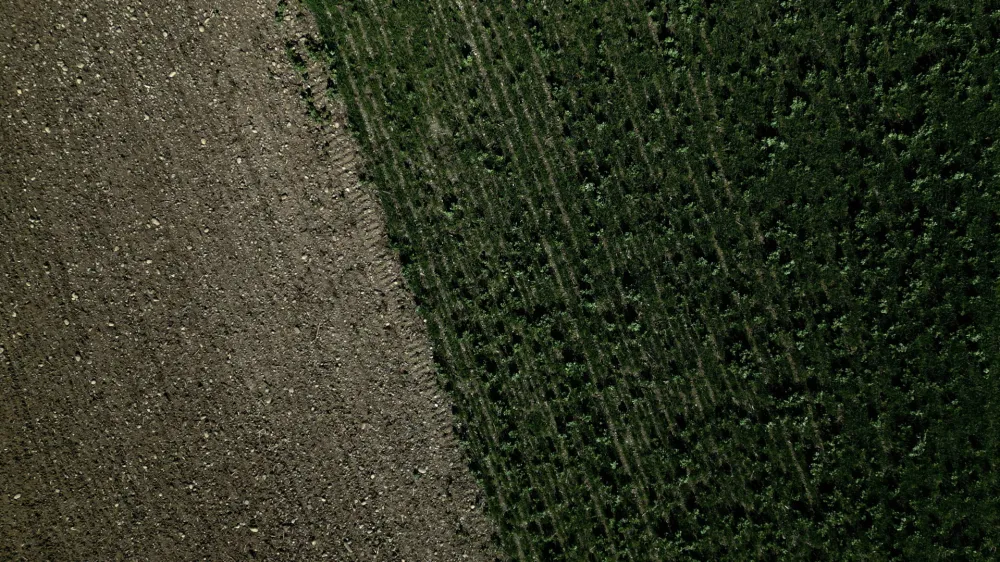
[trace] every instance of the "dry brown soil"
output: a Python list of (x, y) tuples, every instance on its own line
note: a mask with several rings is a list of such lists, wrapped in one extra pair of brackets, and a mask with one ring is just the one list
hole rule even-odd
[(381, 214), (370, 193), (358, 188), (355, 148), (338, 112), (333, 123), (319, 125), (308, 117), (299, 95), (300, 79), (285, 55), (285, 41), (311, 31), (299, 7), (283, 23), (275, 20), (276, 3), (257, 0), (1, 1), (0, 6), (0, 254), (0, 560), (481, 560), (493, 558), (481, 499), (451, 432), (451, 404), (435, 385), (426, 335), (386, 244)]

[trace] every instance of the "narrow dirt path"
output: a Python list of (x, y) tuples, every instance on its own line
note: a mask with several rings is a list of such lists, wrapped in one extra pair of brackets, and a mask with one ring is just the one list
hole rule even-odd
[(279, 24), (272, 2), (225, 0), (3, 2), (0, 40), (0, 560), (56, 560), (483, 560), (491, 558), (481, 500), (452, 435), (450, 403), (435, 387), (426, 337), (386, 245), (380, 212), (370, 196), (357, 188), (355, 147), (342, 126), (317, 124), (305, 114), (296, 73), (284, 56), (285, 41), (310, 31), (302, 16)]

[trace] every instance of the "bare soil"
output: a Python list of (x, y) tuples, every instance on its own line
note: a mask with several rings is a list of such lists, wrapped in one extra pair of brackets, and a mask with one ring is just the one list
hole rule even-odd
[(0, 560), (492, 560), (482, 500), (452, 433), (450, 401), (436, 386), (426, 334), (386, 244), (381, 212), (370, 193), (358, 187), (356, 150), (337, 108), (333, 124), (311, 121), (300, 98), (301, 79), (285, 56), (285, 42), (314, 31), (296, 4), (282, 22), (275, 18), (276, 2), (224, 0), (111, 0), (24, 2), (3, 0), (0, 33), (0, 542)]

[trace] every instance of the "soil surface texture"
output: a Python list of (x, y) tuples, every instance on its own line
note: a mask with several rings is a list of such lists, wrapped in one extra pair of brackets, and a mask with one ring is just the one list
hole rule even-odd
[(300, 96), (302, 77), (286, 56), (286, 45), (314, 32), (303, 8), (293, 4), (285, 17), (276, 17), (277, 3), (254, 0), (110, 0), (23, 2), (3, 1), (0, 41), (0, 560), (492, 560), (482, 499), (452, 433), (451, 404), (435, 382), (428, 340), (386, 241), (382, 216), (372, 194), (358, 187), (356, 150), (339, 108), (330, 124), (311, 119)]

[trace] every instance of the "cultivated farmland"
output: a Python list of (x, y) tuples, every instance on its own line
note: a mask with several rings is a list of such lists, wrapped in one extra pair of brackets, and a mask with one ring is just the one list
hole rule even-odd
[(1000, 155), (995, 141), (1000, 122), (1000, 14), (996, 1), (870, 3), (616, 0), (607, 2), (312, 0), (337, 85), (368, 162), (363, 179), (385, 206), (389, 231), (432, 337), (439, 379), (456, 401), (456, 424), (473, 471), (485, 489), (503, 549), (514, 559), (734, 559), (995, 559), (1000, 521), (997, 301), (1000, 260)]
[(426, 333), (385, 244), (384, 224), (371, 195), (357, 188), (357, 146), (345, 131), (343, 107), (324, 99), (312, 103), (328, 122), (311, 121), (298, 92), (319, 96), (327, 80), (305, 84), (287, 59), (316, 32), (308, 12), (293, 4), (276, 18), (274, 0), (89, 0), (85, 2), (5, 2), (0, 37), (0, 561), (191, 561), (492, 560), (482, 495), (457, 449), (448, 400), (436, 385)]

